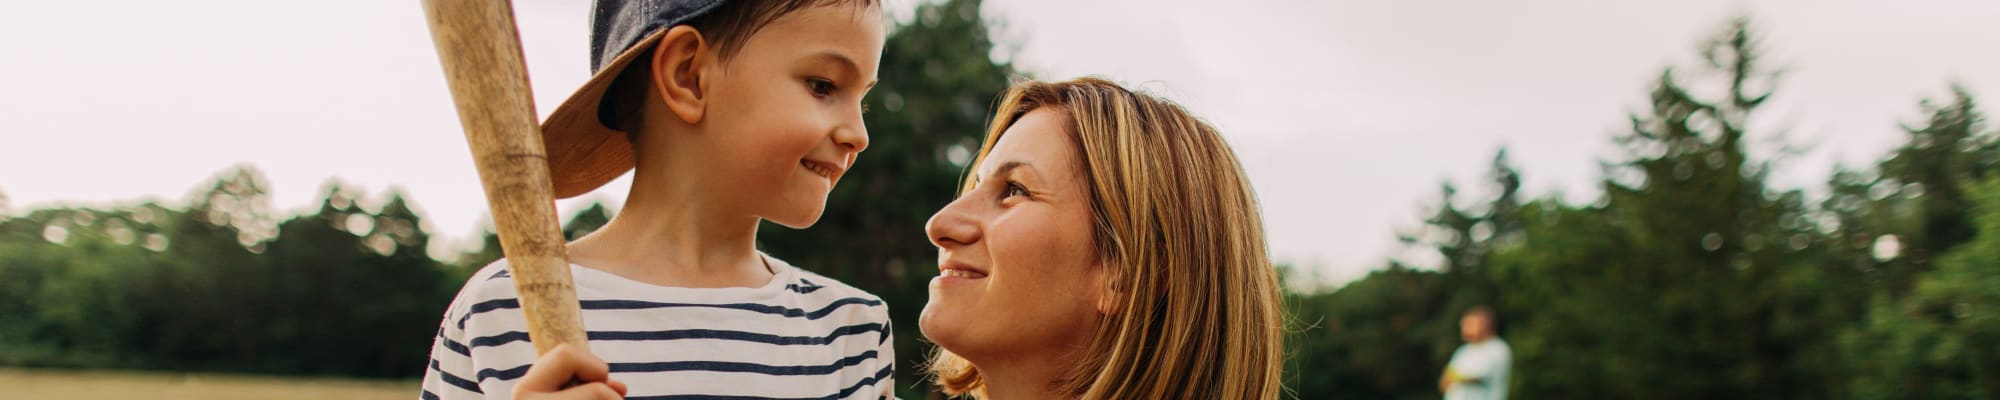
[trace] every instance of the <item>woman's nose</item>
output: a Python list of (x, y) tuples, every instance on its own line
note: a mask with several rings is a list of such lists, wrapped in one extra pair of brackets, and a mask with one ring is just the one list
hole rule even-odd
[(968, 202), (967, 198), (961, 197), (941, 209), (929, 219), (926, 225), (926, 230), (930, 240), (934, 245), (942, 249), (953, 248), (977, 242), (980, 238), (981, 233), (978, 225), (972, 216), (964, 209)]

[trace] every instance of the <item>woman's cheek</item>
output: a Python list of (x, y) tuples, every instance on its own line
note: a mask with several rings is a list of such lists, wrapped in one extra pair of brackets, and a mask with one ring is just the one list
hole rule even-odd
[(1001, 297), (1015, 301), (1007, 304), (1025, 311), (1034, 310), (1039, 300), (1051, 291), (1065, 286), (1064, 277), (1051, 275), (1065, 266), (1058, 254), (1068, 253), (1059, 231), (1058, 221), (1049, 218), (1045, 205), (1026, 203), (1004, 212), (991, 223), (985, 233), (988, 249), (1000, 277), (994, 283), (993, 291)]

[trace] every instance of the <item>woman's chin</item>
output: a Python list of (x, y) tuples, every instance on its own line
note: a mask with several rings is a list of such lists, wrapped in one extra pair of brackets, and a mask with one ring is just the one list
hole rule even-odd
[(941, 314), (948, 314), (940, 310), (938, 304), (934, 301), (925, 306), (920, 315), (918, 326), (925, 339), (941, 345), (947, 341), (950, 331), (945, 320), (949, 317)]
[(968, 326), (974, 316), (966, 315), (962, 307), (953, 307), (952, 302), (934, 297), (925, 305), (920, 314), (918, 326), (925, 338), (941, 345), (951, 341)]

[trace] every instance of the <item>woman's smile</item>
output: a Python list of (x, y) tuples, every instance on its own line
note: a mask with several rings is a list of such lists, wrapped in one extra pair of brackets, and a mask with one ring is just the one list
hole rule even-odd
[(940, 274), (931, 281), (931, 286), (938, 286), (967, 283), (974, 281), (981, 280), (987, 277), (986, 273), (977, 269), (958, 263), (947, 263), (940, 266)]

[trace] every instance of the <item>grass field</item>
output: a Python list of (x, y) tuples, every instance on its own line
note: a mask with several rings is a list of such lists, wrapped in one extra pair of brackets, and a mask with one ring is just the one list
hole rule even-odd
[(418, 383), (414, 381), (387, 381), (210, 374), (184, 374), (149, 372), (122, 372), (14, 369), (0, 368), (0, 399), (72, 400), (93, 399), (225, 400), (282, 399), (317, 400), (335, 400), (414, 399), (418, 397)]

